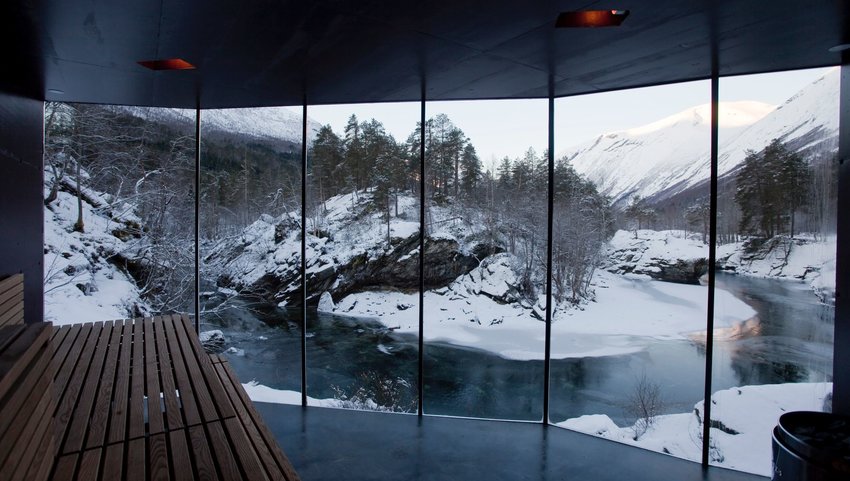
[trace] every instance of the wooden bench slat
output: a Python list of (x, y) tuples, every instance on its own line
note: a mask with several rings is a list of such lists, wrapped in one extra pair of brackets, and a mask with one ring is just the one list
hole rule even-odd
[(124, 444), (111, 444), (106, 447), (104, 458), (103, 474), (102, 478), (104, 481), (111, 480), (118, 480), (122, 479), (122, 472), (124, 464)]
[(194, 454), (195, 461), (196, 477), (200, 480), (217, 481), (219, 478), (215, 468), (215, 464), (209, 447), (209, 443), (202, 425), (188, 427), (190, 444)]
[(154, 332), (159, 362), (159, 370), (164, 400), (166, 419), (167, 425), (169, 430), (182, 428), (184, 425), (180, 409), (180, 404), (177, 395), (177, 391), (175, 375), (170, 354), (168, 350), (168, 343), (165, 331), (165, 324), (170, 321), (170, 316), (163, 318), (159, 318), (158, 322), (154, 322)]
[(50, 416), (46, 414), (51, 405), (50, 396), (42, 396), (32, 413), (32, 417), (28, 419), (22, 418), (17, 423), (13, 423), (11, 433), (7, 433), (8, 437), (4, 437), (4, 442), (11, 443), (11, 447), (5, 460), (0, 460), (0, 473), (11, 473), (10, 480), (22, 477), (29, 465), (34, 460), (33, 455), (37, 449), (36, 443), (40, 441), (44, 430), (50, 428)]
[(107, 342), (106, 359), (100, 377), (100, 382), (90, 419), (88, 436), (86, 437), (85, 450), (104, 445), (110, 416), (110, 407), (112, 402), (118, 357), (121, 345), (121, 339), (123, 324), (121, 320), (112, 323)]
[(102, 449), (98, 448), (93, 450), (83, 451), (80, 462), (79, 472), (76, 479), (87, 480), (97, 480), (99, 472)]
[(11, 297), (0, 305), (0, 326), (23, 323), (23, 317), (24, 313), (23, 306), (23, 292), (19, 292)]
[(222, 419), (235, 416), (236, 414), (231, 405), (228, 398), (207, 354), (204, 350), (195, 334), (188, 316), (180, 314), (177, 328), (179, 331), (181, 326), (188, 344), (190, 345), (205, 379), (214, 398), (215, 404), (219, 411)]
[(180, 429), (169, 432), (169, 437), (170, 451), (175, 481), (190, 481), (196, 478), (192, 475), (195, 471), (193, 468), (190, 454), (186, 439), (187, 429)]
[(25, 329), (0, 355), (0, 400), (4, 397), (8, 391), (17, 381), (19, 377), (33, 358), (48, 341), (51, 333), (50, 324), (46, 323), (28, 324)]
[(161, 404), (161, 391), (159, 381), (159, 369), (155, 338), (153, 334), (153, 320), (145, 317), (143, 326), (144, 334), (145, 384), (147, 396), (148, 430), (149, 434), (157, 434), (163, 432), (164, 428), (163, 415)]
[[(60, 352), (67, 336), (71, 332), (72, 326), (65, 326), (61, 328), (54, 327), (51, 339), (52, 352), (53, 364), (56, 365), (61, 364), (62, 360), (64, 360), (64, 356), (70, 348), (70, 343), (61, 354)], [(61, 359), (57, 360), (56, 358), (61, 356)], [(76, 326), (78, 331), (79, 330), (78, 326)]]
[(65, 391), (59, 398), (59, 403), (55, 414), (56, 432), (57, 438), (60, 448), (60, 453), (65, 453), (63, 448), (66, 431), (72, 420), (71, 417), (75, 407), (77, 399), (82, 389), (84, 381), (102, 329), (102, 324), (93, 324), (84, 345), (81, 348), (80, 355), (75, 364), (63, 366), (63, 370), (73, 368), (73, 372), (67, 384)]
[(93, 408), (97, 392), (102, 380), (102, 373), (104, 365), (104, 360), (109, 346), (109, 342), (112, 332), (112, 321), (107, 321), (102, 324), (93, 356), (88, 370), (83, 380), (82, 385), (63, 446), (63, 454), (74, 451), (82, 450), (87, 433), (92, 424)]
[(0, 356), (26, 328), (26, 325), (22, 324), (14, 324), (0, 327)]
[(4, 292), (18, 285), (23, 286), (24, 277), (22, 273), (14, 273), (3, 279), (0, 279), (0, 292)]
[(78, 453), (74, 453), (58, 457), (57, 462), (50, 478), (53, 481), (71, 481), (75, 479)]
[[(54, 382), (54, 391), (58, 399), (62, 399), (67, 384), (70, 379), (83, 348), (93, 328), (93, 324), (89, 324), (77, 325), (73, 326), (70, 331), (57, 354), (54, 354), (54, 359), (58, 360), (54, 364), (57, 370)], [(68, 349), (60, 361), (58, 356), (65, 347), (67, 342)]]
[(45, 437), (46, 442), (41, 444), (36, 454), (37, 458), (48, 462), (35, 463), (31, 466), (25, 477), (26, 481), (35, 480), (46, 480), (52, 467), (53, 461), (56, 455), (55, 440), (52, 427), (48, 427)]
[(227, 437), (231, 440), (233, 450), (248, 480), (263, 480), (268, 481), (270, 478), (264, 465), (259, 458), (259, 453), (252, 444), (248, 435), (239, 418), (226, 418), (223, 423), (227, 433)]
[(239, 465), (229, 444), (221, 422), (217, 421), (208, 423), (205, 425), (207, 429), (209, 442), (212, 446), (212, 450), (216, 459), (216, 463), (224, 480), (233, 480), (244, 479), (240, 471)]
[[(57, 365), (71, 373), (48, 373), (47, 380), (59, 381), (61, 396), (58, 407), (47, 405), (46, 412), (54, 411), (65, 424), (55, 442), (63, 455), (54, 458), (53, 479), (204, 480), (272, 480), (295, 481), (299, 479), (225, 360), (207, 355), (192, 331), (187, 317), (175, 315), (85, 325), (51, 330), (44, 347), (48, 352), (48, 367)], [(25, 443), (27, 451), (56, 451), (51, 442), (52, 438), (37, 432)], [(23, 458), (18, 463), (11, 472), (20, 477), (38, 470)], [(28, 381), (29, 391), (36, 391), (40, 381)], [(44, 432), (52, 433), (46, 420)], [(147, 394), (147, 418), (144, 409)]]
[(269, 450), (276, 459), (278, 467), (284, 474), (289, 481), (294, 481), (300, 479), (289, 460), (283, 452), (272, 433), (263, 421), (261, 417), (254, 407), (252, 402), (245, 391), (242, 387), (228, 362), (221, 363), (221, 368), (226, 374), (242, 402), (241, 403), (245, 408), (246, 412), (250, 415), (251, 424), (257, 428), (264, 440)]
[(121, 327), (121, 341), (115, 381), (112, 408), (110, 413), (108, 443), (114, 443), (124, 440), (127, 427), (127, 418), (129, 410), (129, 386), (132, 345), (132, 320), (126, 320)]
[(141, 437), (145, 435), (144, 407), (144, 383), (145, 379), (144, 368), (144, 347), (143, 322), (139, 319), (135, 319), (132, 325), (132, 362), (130, 376), (129, 420), (128, 437), (131, 439)]
[(29, 419), (36, 404), (33, 399), (46, 395), (50, 395), (49, 390), (51, 380), (48, 371), (49, 359), (45, 351), (43, 358), (30, 365), (28, 371), (24, 373), (18, 387), (4, 400), (3, 409), (3, 415), (0, 419), (0, 439), (10, 439), (11, 435), (7, 431), (13, 422), (18, 422)]
[(185, 425), (191, 426), (201, 423), (201, 417), (198, 406), (189, 377), (188, 372), (179, 344), (171, 317), (169, 316), (169, 322), (165, 322), (165, 330), (171, 356), (172, 365), (174, 369), (177, 386), (180, 392), (180, 399), (183, 413), (185, 417)]
[(200, 412), (204, 421), (206, 422), (219, 419), (217, 411), (212, 399), (206, 380), (203, 375), (197, 358), (189, 343), (187, 335), (180, 322), (174, 322), (176, 332), (179, 343), (179, 348), (182, 353), (193, 388), (193, 393), (198, 403)]
[(215, 364), (216, 370), (234, 406), (237, 413), (237, 417), (232, 419), (238, 419), (244, 430), (244, 437), (251, 442), (253, 449), (257, 454), (267, 472), (271, 475), (272, 479), (279, 480), (286, 480), (285, 476), (278, 465), (278, 461), (270, 449), (262, 435), (257, 429), (250, 414), (240, 398), (236, 388), (229, 378), (224, 363)]
[(21, 297), (23, 294), (23, 281), (18, 283), (13, 283), (9, 284), (4, 287), (0, 285), (0, 306), (1, 306), (10, 300), (20, 295)]
[(170, 478), (169, 471), (169, 462), (167, 438), (166, 432), (152, 435), (148, 439), (148, 445), (150, 476), (151, 480), (167, 480)]
[(127, 446), (126, 475), (125, 479), (129, 481), (145, 481), (147, 475), (146, 444), (144, 438), (137, 438), (129, 441)]

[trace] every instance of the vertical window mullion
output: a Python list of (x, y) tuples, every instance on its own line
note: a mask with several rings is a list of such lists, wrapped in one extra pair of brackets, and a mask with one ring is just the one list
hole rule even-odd
[(708, 286), (706, 313), (706, 334), (705, 385), (703, 403), (702, 464), (708, 466), (709, 459), (712, 382), (715, 288), (717, 229), (718, 161), (719, 81), (717, 67), (715, 62), (712, 70), (711, 83), (711, 120), (710, 143), (710, 206), (708, 269)]

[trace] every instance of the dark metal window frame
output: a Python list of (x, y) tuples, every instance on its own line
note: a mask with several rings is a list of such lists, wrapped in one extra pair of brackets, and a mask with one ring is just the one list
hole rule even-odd
[[(702, 437), (702, 466), (709, 466), (711, 403), (707, 402), (712, 394), (713, 333), (716, 265), (718, 170), (718, 140), (719, 74), (715, 63), (710, 79), (711, 89), (710, 163), (710, 211), (707, 306), (706, 311), (706, 351), (704, 388), (704, 418)], [(548, 150), (547, 268), (543, 400), (543, 419), (539, 422), (545, 429), (550, 423), (550, 382), (552, 302), (552, 245), (554, 189), (554, 127), (555, 96), (551, 88), (548, 97)], [(419, 263), (419, 324), (417, 386), (417, 416), (424, 417), (424, 263), (426, 183), (425, 174), (426, 90), (423, 81), (420, 103), (420, 111), (419, 194), (420, 198)], [(306, 97), (302, 104), (301, 203), (301, 283), (302, 307), (300, 327), (301, 341), (301, 405), (307, 407), (306, 340), (307, 320), (306, 299), (306, 237), (307, 117), (308, 105)], [(843, 162), (850, 152), (850, 74), (845, 60), (841, 70), (839, 138), (839, 205), (844, 205), (850, 197), (850, 162)], [(196, 329), (200, 329), (199, 283), (200, 279), (199, 222), (201, 144), (200, 137), (201, 107), (196, 109), (195, 200), (195, 299)], [(833, 348), (834, 372), (839, 372), (845, 359), (850, 359), (850, 352), (839, 346), (850, 346), (850, 325), (839, 328), (840, 320), (850, 317), (850, 305), (839, 301), (839, 291), (850, 285), (850, 281), (838, 274), (836, 301), (836, 333)], [(850, 219), (839, 213), (837, 232), (838, 239), (837, 270), (841, 274), (850, 271), (850, 247), (841, 245), (843, 240), (850, 238)], [(834, 382), (834, 412), (850, 411), (850, 385), (845, 386)]]

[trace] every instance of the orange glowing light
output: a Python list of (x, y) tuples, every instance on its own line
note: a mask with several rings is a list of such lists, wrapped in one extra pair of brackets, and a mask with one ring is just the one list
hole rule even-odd
[(170, 59), (150, 60), (137, 62), (141, 65), (152, 70), (189, 70), (197, 68), (190, 63), (180, 58), (172, 58)]
[(629, 10), (613, 10), (587, 10), (564, 12), (559, 15), (556, 21), (556, 28), (585, 28), (608, 27), (620, 26), (625, 19), (629, 14)]

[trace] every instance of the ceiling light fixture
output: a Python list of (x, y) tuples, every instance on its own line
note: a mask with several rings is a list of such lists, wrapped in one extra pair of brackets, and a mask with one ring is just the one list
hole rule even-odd
[(169, 59), (151, 60), (137, 62), (141, 65), (152, 70), (186, 70), (195, 69), (196, 67), (190, 63), (180, 58), (173, 58)]
[(844, 51), (850, 49), (850, 44), (839, 44), (828, 49), (829, 52), (836, 53)]
[(612, 9), (608, 10), (587, 10), (563, 12), (557, 17), (555, 28), (584, 28), (611, 27), (620, 26), (625, 19), (630, 14), (629, 10), (621, 10)]

